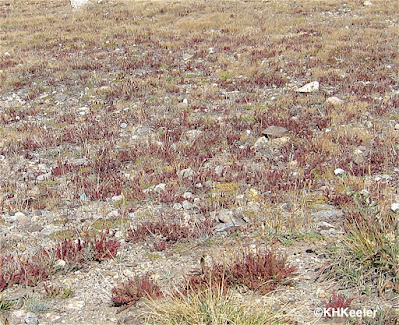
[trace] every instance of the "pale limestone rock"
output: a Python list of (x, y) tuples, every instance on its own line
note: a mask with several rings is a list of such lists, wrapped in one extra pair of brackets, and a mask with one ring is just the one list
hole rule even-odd
[(308, 93), (318, 91), (320, 86), (319, 82), (318, 81), (315, 81), (308, 83), (297, 89), (296, 92), (304, 93)]
[(89, 0), (71, 0), (71, 5), (73, 9), (78, 9), (85, 5), (89, 3)]

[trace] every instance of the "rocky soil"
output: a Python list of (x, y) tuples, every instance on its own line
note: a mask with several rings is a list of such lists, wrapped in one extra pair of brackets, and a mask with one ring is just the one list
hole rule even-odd
[[(36, 2), (27, 7), (21, 2), (1, 2), (2, 43), (0, 50), (0, 202), (1, 274), (6, 275), (10, 255), (24, 261), (70, 238), (73, 242), (108, 231), (120, 245), (114, 258), (86, 258), (79, 266), (72, 266), (62, 258), (54, 258), (50, 274), (33, 285), (10, 282), (3, 286), (1, 321), (13, 324), (145, 324), (146, 299), (119, 313), (112, 301), (112, 288), (128, 278), (147, 275), (165, 292), (171, 292), (185, 282), (185, 275), (200, 268), (201, 256), (207, 265), (228, 260), (238, 252), (271, 249), (287, 257), (287, 264), (297, 267), (297, 276), (292, 286), (284, 286), (265, 296), (243, 289), (236, 293), (248, 301), (275, 301), (276, 310), (284, 307), (298, 324), (320, 324), (336, 321), (315, 316), (314, 309), (325, 306), (334, 291), (356, 298), (351, 307), (387, 310), (398, 308), (395, 290), (371, 288), (369, 294), (353, 285), (342, 283), (339, 278), (321, 276), (327, 265), (334, 263), (332, 249), (344, 241), (348, 233), (347, 222), (357, 208), (348, 192), (363, 191), (372, 201), (378, 201), (382, 213), (392, 214), (397, 202), (399, 117), (398, 19), (394, 1), (342, 1), (292, 2), (276, 0), (260, 2), (115, 2), (105, 1), (73, 12), (66, 1)], [(169, 243), (156, 233), (136, 242), (128, 236), (144, 222), (158, 222), (191, 226), (193, 237)], [(26, 20), (25, 30), (17, 23)], [(368, 325), (370, 320), (355, 320)]]

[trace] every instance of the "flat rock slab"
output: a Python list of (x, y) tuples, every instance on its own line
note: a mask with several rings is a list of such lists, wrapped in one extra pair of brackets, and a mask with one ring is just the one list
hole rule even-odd
[(269, 127), (262, 131), (262, 134), (268, 138), (278, 138), (283, 137), (288, 135), (288, 131), (286, 128), (278, 126), (269, 126)]

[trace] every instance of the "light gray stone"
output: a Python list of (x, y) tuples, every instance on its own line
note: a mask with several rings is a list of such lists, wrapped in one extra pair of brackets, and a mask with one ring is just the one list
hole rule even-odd
[(71, 5), (73, 9), (78, 9), (86, 5), (91, 1), (88, 0), (71, 0)]
[(28, 312), (25, 317), (24, 320), (26, 324), (39, 324), (39, 321), (37, 317), (34, 313), (30, 312)]
[(315, 81), (308, 83), (297, 89), (296, 92), (304, 93), (308, 93), (318, 91), (320, 86), (319, 82), (318, 81)]
[(270, 126), (264, 130), (263, 129), (262, 134), (268, 138), (278, 138), (283, 137), (288, 135), (288, 130), (285, 128), (280, 126), (276, 126), (272, 125), (273, 126)]

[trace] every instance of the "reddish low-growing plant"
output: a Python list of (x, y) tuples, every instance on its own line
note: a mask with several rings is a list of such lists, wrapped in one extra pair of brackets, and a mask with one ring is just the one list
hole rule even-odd
[(296, 275), (296, 267), (286, 265), (286, 257), (280, 257), (270, 250), (263, 253), (259, 252), (245, 254), (230, 264), (216, 264), (211, 267), (207, 267), (203, 263), (201, 273), (191, 274), (186, 277), (187, 282), (185, 292), (192, 290), (198, 290), (207, 287), (223, 286), (225, 287), (246, 286), (248, 289), (257, 291), (262, 294), (265, 294), (276, 289), (280, 285), (288, 285), (292, 283), (293, 279)]
[(162, 250), (166, 249), (166, 246), (175, 244), (177, 242), (182, 242), (205, 235), (209, 235), (212, 230), (212, 221), (205, 221), (200, 224), (190, 223), (187, 225), (182, 225), (178, 223), (165, 220), (154, 222), (150, 221), (140, 224), (135, 230), (129, 229), (126, 241), (130, 241), (135, 243), (139, 241), (148, 239), (151, 236), (161, 237), (160, 243), (155, 245), (155, 250)]
[(115, 307), (122, 307), (118, 309), (118, 313), (128, 308), (133, 305), (139, 300), (143, 297), (149, 297), (153, 299), (159, 298), (163, 296), (163, 295), (159, 287), (147, 276), (139, 277), (137, 276), (133, 279), (129, 279), (126, 281), (121, 283), (117, 286), (112, 289), (112, 301)]
[(340, 294), (338, 296), (334, 290), (332, 297), (330, 297), (329, 301), (322, 301), (325, 305), (326, 314), (326, 318), (331, 318), (333, 317), (333, 313), (349, 307), (351, 303), (357, 297), (347, 298)]

